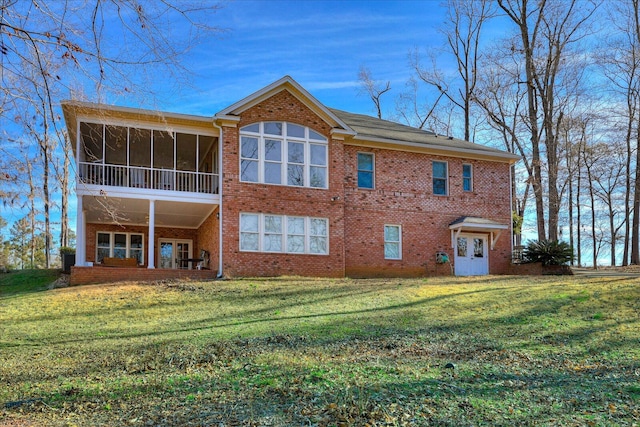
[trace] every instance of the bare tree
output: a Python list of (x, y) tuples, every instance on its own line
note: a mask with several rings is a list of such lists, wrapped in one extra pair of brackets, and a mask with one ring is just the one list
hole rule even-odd
[(378, 118), (382, 118), (381, 100), (381, 96), (391, 90), (390, 81), (383, 83), (374, 80), (369, 69), (361, 65), (358, 75), (358, 78), (362, 87), (362, 91), (366, 93), (375, 105)]
[(447, 0), (447, 19), (442, 31), (446, 38), (447, 44), (447, 50), (453, 57), (456, 63), (457, 76), (447, 76), (439, 70), (434, 59), (430, 68), (425, 67), (417, 51), (411, 56), (411, 64), (418, 79), (437, 91), (439, 95), (447, 98), (453, 105), (462, 111), (464, 123), (464, 140), (471, 140), (471, 114), (472, 100), (478, 78), (478, 65), (480, 57), (480, 44), (483, 25), (493, 14), (492, 2), (488, 0)]
[[(558, 185), (559, 152), (558, 129), (564, 115), (571, 112), (579, 90), (580, 74), (584, 68), (577, 51), (572, 50), (588, 29), (586, 24), (594, 13), (596, 5), (587, 2), (551, 0), (532, 1), (528, 0), (498, 0), (499, 7), (518, 28), (518, 38), (514, 40), (513, 55), (521, 57), (524, 64), (524, 75), (515, 84), (522, 82), (526, 85), (527, 103), (527, 120), (531, 143), (532, 182), (536, 204), (538, 239), (558, 240), (558, 217), (561, 204), (561, 196)], [(543, 161), (547, 168), (543, 177)], [(548, 202), (545, 209), (545, 191)], [(547, 215), (548, 227), (545, 221), (545, 211)]]

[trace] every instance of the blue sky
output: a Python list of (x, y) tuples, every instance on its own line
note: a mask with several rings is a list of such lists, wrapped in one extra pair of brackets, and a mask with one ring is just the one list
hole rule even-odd
[[(157, 107), (164, 110), (193, 114), (210, 115), (288, 74), (327, 106), (365, 114), (374, 114), (373, 103), (365, 96), (360, 94), (357, 76), (360, 66), (369, 67), (375, 79), (390, 81), (395, 93), (401, 91), (410, 75), (408, 56), (410, 50), (432, 46), (443, 41), (436, 29), (444, 18), (444, 9), (438, 1), (257, 1), (238, 0), (224, 3), (224, 8), (210, 18), (210, 23), (226, 30), (222, 34), (211, 38), (189, 54), (186, 64), (193, 74), (192, 87), (172, 89), (166, 82), (156, 87), (159, 96)], [(393, 93), (385, 97), (388, 109), (393, 109)], [(115, 104), (131, 104), (132, 99), (116, 99)]]

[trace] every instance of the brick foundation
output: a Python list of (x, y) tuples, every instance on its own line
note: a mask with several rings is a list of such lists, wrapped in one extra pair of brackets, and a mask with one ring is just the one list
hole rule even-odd
[(150, 269), (143, 267), (134, 268), (110, 267), (92, 266), (94, 267), (81, 267), (71, 266), (70, 285), (96, 284), (123, 281), (152, 281), (172, 279), (213, 280), (216, 276), (216, 270), (183, 270), (161, 269)]

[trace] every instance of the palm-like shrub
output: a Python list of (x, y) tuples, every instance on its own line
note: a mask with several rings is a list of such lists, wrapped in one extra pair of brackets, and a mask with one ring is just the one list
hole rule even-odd
[(568, 243), (562, 241), (552, 240), (537, 240), (529, 242), (523, 252), (523, 256), (524, 262), (532, 263), (535, 262), (540, 262), (544, 265), (563, 265), (568, 263), (574, 258), (573, 249)]

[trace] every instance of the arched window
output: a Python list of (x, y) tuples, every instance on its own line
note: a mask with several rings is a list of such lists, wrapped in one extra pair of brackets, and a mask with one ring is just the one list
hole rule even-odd
[(328, 188), (328, 141), (324, 136), (307, 127), (287, 122), (259, 122), (240, 128), (240, 180), (244, 182), (251, 182), (268, 184), (318, 188)]

